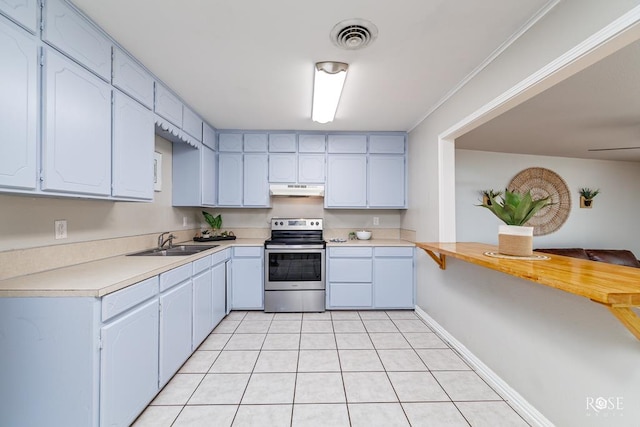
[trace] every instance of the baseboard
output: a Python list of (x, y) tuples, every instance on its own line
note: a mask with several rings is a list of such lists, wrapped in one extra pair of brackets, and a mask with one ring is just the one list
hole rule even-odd
[(548, 427), (554, 427), (554, 424), (550, 421), (515, 390), (486, 365), (468, 349), (423, 310), (416, 305), (415, 310), (416, 314), (421, 318), (442, 338), (464, 358), (483, 379), (493, 387), (496, 392), (500, 395), (529, 423), (533, 426)]

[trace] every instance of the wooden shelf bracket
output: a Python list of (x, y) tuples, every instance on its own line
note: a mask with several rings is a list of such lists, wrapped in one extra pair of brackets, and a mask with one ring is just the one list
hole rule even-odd
[(442, 254), (437, 254), (430, 250), (425, 248), (422, 248), (438, 265), (440, 269), (445, 270), (446, 270), (446, 255)]
[(631, 332), (636, 338), (640, 340), (640, 317), (629, 307), (620, 307), (608, 305), (605, 304), (615, 317)]

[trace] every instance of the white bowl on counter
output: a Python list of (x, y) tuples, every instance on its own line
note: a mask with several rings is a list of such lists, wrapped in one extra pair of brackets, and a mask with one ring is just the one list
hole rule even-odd
[(362, 230), (360, 231), (356, 231), (356, 237), (360, 240), (368, 240), (370, 239), (372, 234), (370, 231)]

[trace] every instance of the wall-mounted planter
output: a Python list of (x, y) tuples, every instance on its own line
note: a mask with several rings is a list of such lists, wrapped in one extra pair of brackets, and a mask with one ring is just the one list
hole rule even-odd
[(580, 196), (580, 208), (592, 208), (593, 199), (587, 199), (583, 196)]

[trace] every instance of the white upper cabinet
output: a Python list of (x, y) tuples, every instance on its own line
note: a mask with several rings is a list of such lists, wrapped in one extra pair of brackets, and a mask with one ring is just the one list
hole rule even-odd
[(111, 196), (111, 87), (81, 67), (51, 50), (46, 50), (43, 81), (44, 122), (43, 126), (42, 147), (43, 190), (107, 196)]
[(159, 115), (181, 129), (183, 124), (183, 103), (165, 87), (156, 81), (155, 88), (155, 113)]
[(202, 141), (203, 127), (203, 121), (199, 116), (186, 106), (184, 106), (183, 111), (183, 130), (195, 138), (199, 141)]
[(344, 135), (332, 135), (328, 135), (328, 153), (367, 153), (367, 136), (354, 134)]
[(269, 134), (269, 152), (277, 152), (296, 153), (296, 134)]
[(53, 46), (80, 63), (107, 81), (111, 81), (111, 52), (112, 46), (110, 40), (96, 27), (66, 2), (62, 0), (46, 0), (44, 4), (43, 15), (44, 27), (42, 33), (42, 40)]
[(300, 134), (298, 137), (298, 151), (301, 153), (324, 153), (326, 150), (326, 136), (317, 134)]
[(0, 0), (0, 12), (4, 14), (31, 32), (35, 34), (37, 30), (37, 26), (38, 8), (39, 4), (38, 0)]
[(325, 183), (325, 154), (298, 154), (298, 183), (315, 183), (320, 184)]
[(240, 133), (219, 133), (219, 139), (218, 148), (220, 152), (242, 152), (243, 148), (243, 135)]
[(405, 172), (405, 157), (402, 155), (372, 155), (369, 157), (368, 184), (368, 206), (374, 208), (402, 208), (406, 207)]
[(267, 154), (244, 154), (244, 160), (243, 205), (250, 207), (264, 207), (269, 206), (270, 198), (269, 199), (268, 166), (268, 159)]
[(36, 41), (25, 32), (0, 16), (0, 87), (0, 129), (2, 129), (2, 143), (0, 143), (0, 186), (18, 189), (35, 190), (37, 181), (36, 152), (37, 148), (38, 106), (38, 53)]
[(153, 113), (137, 102), (121, 92), (114, 90), (113, 119), (113, 196), (149, 200), (153, 199), (154, 190), (153, 185), (154, 123)]
[(327, 182), (325, 198), (325, 207), (345, 208), (349, 207), (356, 208), (362, 208), (367, 207), (367, 160), (366, 156), (354, 154), (342, 154), (338, 155), (329, 155), (327, 159)]
[(405, 135), (369, 135), (369, 153), (376, 154), (405, 154)]
[(214, 206), (216, 202), (217, 188), (217, 162), (216, 153), (211, 149), (207, 147), (202, 147), (201, 152), (201, 200), (203, 206)]
[(243, 155), (240, 153), (220, 153), (218, 166), (219, 168), (218, 191), (218, 204), (221, 206), (241, 206), (243, 198)]
[(298, 180), (296, 174), (297, 168), (297, 158), (296, 154), (269, 154), (269, 182), (274, 183), (294, 183)]
[(249, 133), (244, 135), (244, 152), (267, 152), (267, 134), (253, 134)]
[(113, 77), (112, 84), (150, 109), (153, 108), (154, 86), (154, 81), (151, 75), (140, 65), (135, 60), (118, 48), (114, 46), (113, 53)]

